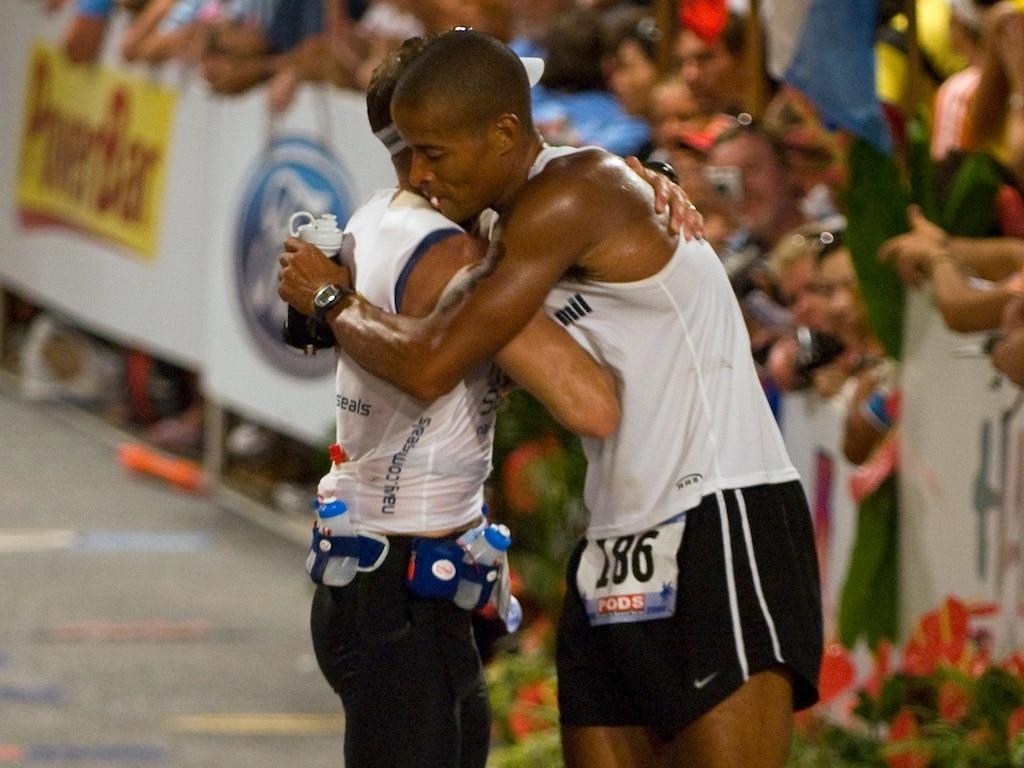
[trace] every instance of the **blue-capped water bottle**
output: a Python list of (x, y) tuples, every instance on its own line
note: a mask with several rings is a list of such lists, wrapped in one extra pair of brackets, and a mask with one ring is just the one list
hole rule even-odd
[(327, 559), (320, 576), (320, 580), (324, 585), (338, 587), (348, 585), (356, 575), (358, 564), (358, 557), (331, 551), (336, 548), (330, 539), (339, 537), (354, 538), (356, 533), (351, 524), (345, 502), (336, 498), (328, 498), (318, 507), (317, 524), (322, 537), (317, 545), (319, 552), (310, 552), (311, 557), (315, 560), (319, 557)]
[(511, 544), (511, 535), (507, 525), (491, 523), (472, 539), (465, 543), (465, 555), (457, 590), (453, 600), (458, 606), (467, 610), (478, 608), (482, 600), (486, 583), (488, 597), (499, 574), (499, 568)]
[[(359, 562), (357, 533), (352, 525), (345, 502), (337, 498), (332, 491), (317, 506), (317, 516), (312, 545), (307, 559), (306, 568), (313, 580), (328, 586), (346, 586), (355, 576)], [(336, 468), (348, 458), (339, 444), (333, 444), (328, 448), (332, 464)], [(343, 546), (340, 537), (346, 540)]]

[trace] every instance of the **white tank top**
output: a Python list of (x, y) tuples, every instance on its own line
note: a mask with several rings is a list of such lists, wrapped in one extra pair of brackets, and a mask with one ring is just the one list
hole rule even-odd
[[(479, 518), (483, 503), (483, 485), (490, 472), (493, 431), (500, 379), (493, 365), (480, 366), (446, 395), (432, 402), (419, 401), (360, 368), (345, 355), (339, 352), (336, 376), (337, 438), (349, 460), (320, 480), (320, 495), (332, 491), (347, 503), (355, 525), (363, 530), (397, 534), (439, 531), (471, 524)], [(396, 313), (400, 307), (405, 277), (418, 258), (436, 242), (462, 231), (416, 194), (391, 190), (377, 192), (350, 217), (341, 259), (353, 271), (354, 287), (375, 305)]]
[[(681, 240), (674, 255), (658, 274), (636, 282), (613, 283), (562, 281), (549, 293), (545, 308), (591, 354), (614, 373), (620, 385), (621, 417), (618, 429), (606, 440), (583, 438), (582, 443), (588, 462), (584, 498), (590, 514), (588, 536), (594, 538), (623, 535), (643, 530), (696, 506), (701, 498), (718, 490), (798, 479), (756, 373), (749, 339), (735, 296), (718, 256), (706, 242)], [(535, 173), (551, 158), (542, 152)]]

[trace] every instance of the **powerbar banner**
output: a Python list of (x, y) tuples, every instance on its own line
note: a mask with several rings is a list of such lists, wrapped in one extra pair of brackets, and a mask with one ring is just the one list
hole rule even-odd
[(56, 47), (37, 41), (32, 50), (22, 134), (17, 192), (22, 221), (25, 226), (63, 225), (125, 245), (147, 259), (152, 259), (157, 249), (167, 158), (177, 98), (174, 92), (133, 76), (98, 67), (72, 65)]

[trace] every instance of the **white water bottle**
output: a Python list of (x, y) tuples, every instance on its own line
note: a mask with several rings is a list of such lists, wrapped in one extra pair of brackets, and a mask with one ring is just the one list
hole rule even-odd
[[(337, 217), (333, 214), (325, 213), (317, 217), (306, 211), (300, 211), (289, 216), (288, 229), (290, 235), (301, 239), (316, 246), (328, 257), (333, 257), (337, 255), (343, 242), (343, 232), (338, 226)], [(296, 222), (303, 220), (307, 222), (296, 226)]]
[[(291, 237), (296, 237), (317, 247), (331, 260), (340, 263), (339, 253), (344, 239), (344, 232), (338, 226), (337, 217), (333, 214), (325, 213), (317, 217), (306, 211), (299, 211), (291, 215), (288, 221), (288, 232)], [(287, 344), (302, 350), (308, 355), (315, 355), (318, 349), (333, 348), (335, 344), (334, 336), (328, 326), (312, 317), (305, 316), (289, 305), (283, 331), (284, 339)]]
[[(317, 523), (323, 537), (355, 537), (356, 533), (351, 523), (345, 502), (329, 496), (318, 509)], [(320, 552), (328, 558), (321, 577), (323, 585), (338, 587), (345, 586), (355, 577), (358, 565), (358, 557), (349, 555), (331, 554), (332, 543), (327, 538), (322, 538), (319, 545)]]
[[(475, 564), (486, 569), (486, 580), (493, 583), (498, 577), (498, 567), (511, 544), (511, 535), (508, 527), (502, 524), (490, 524), (478, 535), (467, 543), (464, 561), (471, 566)], [(453, 600), (458, 606), (467, 610), (473, 610), (478, 606), (484, 585), (462, 576)]]

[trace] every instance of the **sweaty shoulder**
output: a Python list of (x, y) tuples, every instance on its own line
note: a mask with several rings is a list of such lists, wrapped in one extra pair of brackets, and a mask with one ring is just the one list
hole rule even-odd
[(566, 154), (557, 155), (546, 161), (532, 176), (531, 184), (541, 185), (550, 183), (563, 184), (574, 182), (583, 184), (590, 183), (602, 184), (615, 179), (628, 178), (632, 173), (621, 158), (598, 147), (588, 147)]
[(654, 212), (654, 191), (618, 157), (601, 149), (589, 148), (549, 160), (522, 189), (508, 217), (508, 232), (527, 231), (534, 245), (557, 251), (573, 251), (572, 272), (614, 282), (629, 280), (657, 271), (673, 251), (674, 239), (669, 237), (662, 218)]
[(594, 219), (613, 225), (624, 217), (635, 218), (653, 214), (653, 194), (651, 188), (632, 172), (621, 158), (598, 148), (586, 148), (550, 159), (539, 169), (535, 169), (529, 181), (520, 191), (514, 203), (512, 213), (513, 217), (520, 211), (526, 211), (532, 219), (546, 221), (573, 218), (576, 225), (591, 224)]

